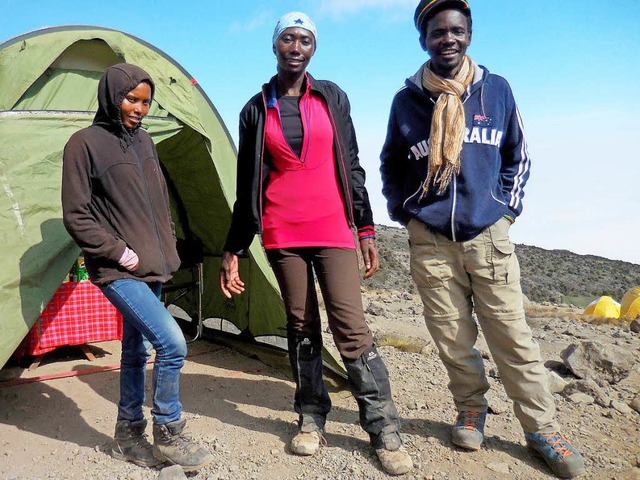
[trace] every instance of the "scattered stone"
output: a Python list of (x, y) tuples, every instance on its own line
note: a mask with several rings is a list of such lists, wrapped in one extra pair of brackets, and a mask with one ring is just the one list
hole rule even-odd
[(589, 405), (594, 403), (594, 398), (591, 396), (581, 392), (577, 392), (568, 396), (568, 398), (572, 403), (579, 404)]
[(494, 415), (503, 415), (509, 412), (510, 408), (510, 404), (500, 399), (496, 398), (490, 400), (490, 406), (488, 406), (488, 413)]
[(620, 413), (625, 415), (629, 414), (633, 411), (630, 406), (623, 402), (615, 400), (611, 401), (611, 405), (614, 409)]
[(636, 318), (635, 320), (631, 322), (630, 327), (629, 326), (630, 330), (631, 331), (638, 334), (640, 333), (640, 319)]
[(436, 349), (436, 347), (434, 343), (426, 343), (428, 344), (424, 345), (420, 352), (421, 355), (426, 356), (430, 356), (435, 353)]
[(570, 382), (566, 380), (554, 371), (550, 371), (548, 374), (548, 383), (551, 393), (562, 393), (567, 386), (568, 386)]
[(616, 386), (617, 387), (630, 393), (634, 395), (640, 393), (640, 364), (636, 364), (627, 377), (620, 381)]
[(564, 392), (567, 397), (574, 393), (579, 392), (584, 393), (594, 398), (596, 404), (605, 408), (609, 407), (611, 403), (611, 399), (595, 381), (591, 379), (587, 379), (583, 380), (574, 380), (568, 385)]
[(633, 399), (633, 400), (630, 405), (631, 408), (637, 412), (640, 413), (640, 394)]
[(366, 314), (374, 316), (380, 316), (384, 315), (385, 311), (385, 307), (380, 304), (380, 303), (373, 301), (371, 301), (367, 307), (365, 311)]
[(160, 472), (159, 477), (158, 475), (158, 480), (178, 480), (187, 479), (187, 478), (181, 466), (179, 465), (173, 465), (163, 468)]
[(562, 332), (563, 335), (576, 338), (580, 338), (581, 336), (577, 327), (574, 327), (573, 325), (563, 331)]
[(505, 463), (490, 463), (486, 465), (488, 469), (497, 473), (508, 474), (510, 473), (509, 465)]

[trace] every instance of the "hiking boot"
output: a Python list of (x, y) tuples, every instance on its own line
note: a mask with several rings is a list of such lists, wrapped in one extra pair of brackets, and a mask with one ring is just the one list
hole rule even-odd
[(572, 478), (583, 474), (585, 471), (584, 459), (581, 455), (560, 432), (547, 433), (524, 433), (528, 447), (542, 458), (547, 464), (555, 475), (561, 478)]
[(290, 448), (293, 454), (303, 456), (312, 456), (318, 451), (321, 445), (326, 445), (326, 441), (321, 430), (314, 430), (314, 431), (308, 432), (298, 431), (296, 435), (292, 439), (290, 443)]
[(145, 432), (147, 424), (146, 420), (131, 422), (127, 420), (121, 420), (116, 423), (115, 433), (111, 453), (112, 457), (122, 461), (128, 461), (143, 467), (153, 467), (163, 463), (153, 455), (152, 446), (148, 441)]
[(484, 429), (487, 412), (466, 411), (459, 412), (454, 426), (452, 430), (451, 439), (453, 444), (459, 447), (469, 450), (479, 450), (483, 442), (484, 436)]
[(154, 440), (153, 453), (155, 457), (170, 464), (176, 464), (181, 466), (185, 472), (190, 472), (198, 470), (213, 461), (213, 456), (206, 450), (195, 443), (187, 436), (183, 435), (183, 431), (186, 423), (186, 419), (182, 419), (177, 421), (168, 423), (163, 425), (153, 424), (153, 434)]
[(381, 447), (375, 449), (376, 454), (382, 465), (385, 472), (391, 475), (401, 475), (410, 471), (413, 467), (413, 463), (410, 456), (403, 447), (399, 432), (392, 432), (382, 435), (376, 443)]

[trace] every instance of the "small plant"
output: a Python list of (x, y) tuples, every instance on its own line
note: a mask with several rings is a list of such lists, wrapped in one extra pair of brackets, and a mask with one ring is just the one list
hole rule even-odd
[(528, 306), (525, 309), (526, 316), (530, 318), (538, 318), (559, 317), (574, 320), (578, 320), (583, 316), (580, 309), (566, 306), (560, 306), (552, 304), (537, 304), (533, 303)]
[(402, 337), (396, 334), (390, 333), (385, 333), (376, 337), (376, 344), (379, 346), (391, 346), (399, 350), (412, 353), (420, 353), (427, 344), (424, 340), (410, 337)]

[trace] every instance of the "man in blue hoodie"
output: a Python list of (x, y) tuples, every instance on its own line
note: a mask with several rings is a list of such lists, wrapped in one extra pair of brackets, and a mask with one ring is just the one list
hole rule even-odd
[(539, 348), (525, 319), (518, 261), (509, 238), (509, 228), (522, 211), (523, 188), (529, 176), (530, 162), (519, 112), (507, 81), (473, 62), (466, 53), (472, 37), (471, 13), (467, 0), (421, 0), (413, 18), (420, 35), (420, 45), (431, 57), (394, 97), (386, 139), (381, 155), (381, 174), (390, 217), (408, 227), (412, 276), (423, 300), (425, 321), (449, 375), (449, 385), (458, 414), (452, 433), (452, 443), (463, 448), (476, 451), (481, 447), (488, 405), (485, 395), (489, 388), (480, 354), (474, 347), (480, 326), (498, 369), (506, 391), (514, 403), (515, 414), (524, 429), (527, 445), (542, 457), (557, 476), (571, 478), (584, 473), (584, 461), (578, 452), (560, 432), (555, 416), (555, 403), (547, 384), (547, 372), (542, 362)]

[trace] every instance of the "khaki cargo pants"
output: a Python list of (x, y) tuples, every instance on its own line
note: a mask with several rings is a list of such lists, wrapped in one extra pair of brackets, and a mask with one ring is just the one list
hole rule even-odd
[(452, 242), (442, 235), (431, 231), (421, 222), (412, 219), (408, 225), (412, 276), (423, 301), (425, 321), (449, 375), (449, 387), (458, 411), (487, 411), (485, 394), (489, 388), (481, 355), (474, 347), (478, 333), (478, 326), (472, 315), (474, 310), (492, 356), (497, 366), (507, 394), (514, 403), (514, 412), (526, 433), (547, 433), (560, 430), (555, 420), (555, 402), (548, 388), (547, 371), (542, 362), (539, 348), (525, 319), (518, 261), (508, 235), (510, 223), (506, 218), (502, 218), (473, 239), (465, 242)]

